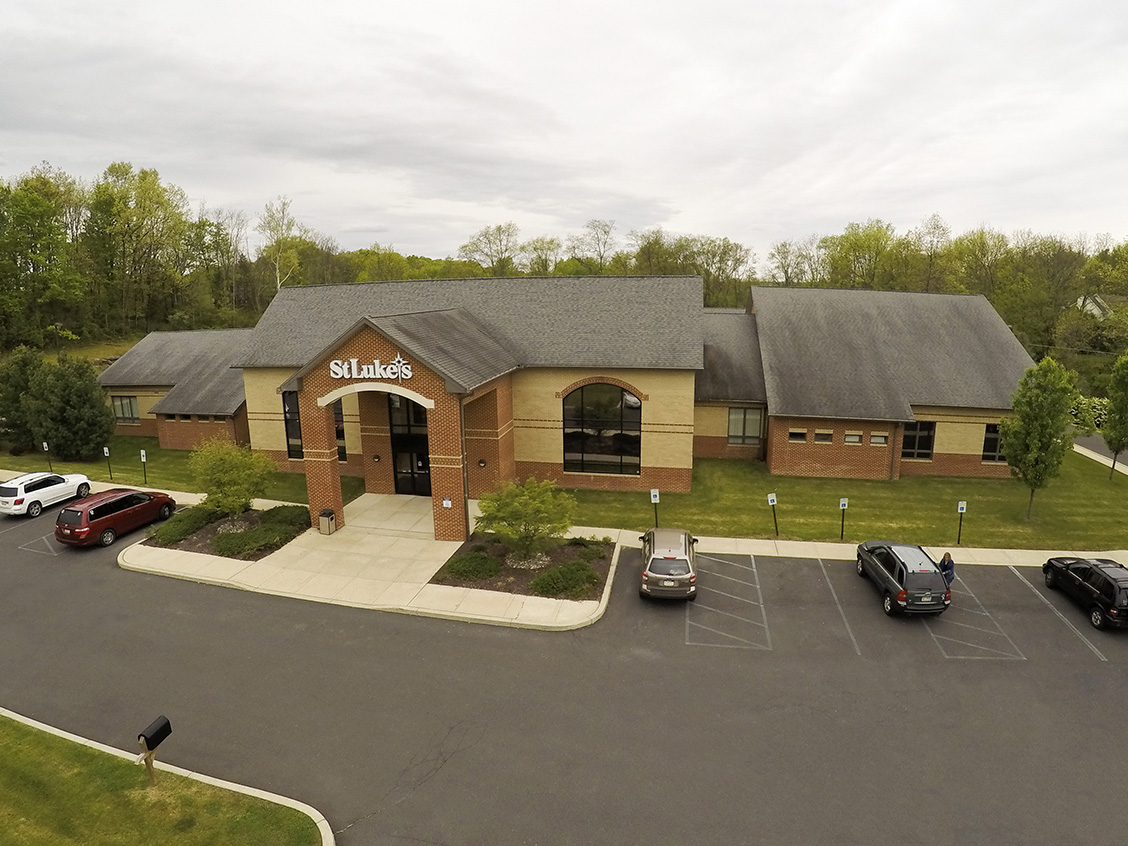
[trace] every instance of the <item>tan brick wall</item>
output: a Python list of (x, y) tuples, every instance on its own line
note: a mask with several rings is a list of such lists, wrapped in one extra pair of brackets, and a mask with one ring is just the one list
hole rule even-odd
[(691, 490), (692, 468), (642, 468), (639, 476), (610, 474), (563, 472), (561, 464), (554, 464), (530, 462), (517, 462), (517, 479), (522, 480), (532, 477), (541, 480), (552, 480), (562, 488), (627, 491), (648, 491), (653, 488), (676, 493), (685, 493)]
[(283, 417), (282, 398), (278, 388), (297, 371), (291, 368), (258, 368), (243, 370), (243, 375), (248, 432), (252, 449), (273, 453), (280, 452), (284, 460), (287, 448)]
[(901, 476), (954, 476), (1004, 478), (1009, 476), (1009, 466), (1004, 462), (982, 462), (981, 452), (975, 455), (963, 455), (941, 454), (934, 452), (933, 460), (902, 459), (900, 463)]
[(111, 396), (136, 396), (139, 420), (138, 424), (120, 423), (116, 424), (114, 434), (122, 436), (139, 436), (154, 437), (159, 436), (158, 418), (151, 411), (152, 406), (165, 396), (172, 386), (133, 386), (129, 387), (115, 387), (106, 389), (106, 404), (112, 407)]
[(762, 459), (764, 454), (763, 444), (728, 444), (728, 412), (730, 405), (695, 405), (694, 411), (693, 457), (730, 458), (748, 460)]
[[(602, 382), (619, 385), (642, 399), (641, 460), (644, 474), (649, 467), (691, 471), (693, 454), (693, 407), (694, 375), (692, 371), (649, 370), (535, 369), (518, 371), (513, 374), (513, 415), (515, 471), (518, 479), (527, 477), (525, 466), (563, 466), (563, 399), (566, 394), (583, 384)], [(566, 481), (565, 486), (585, 487), (581, 476), (601, 476), (605, 474), (569, 474), (568, 478), (577, 477), (574, 484)]]
[(501, 483), (515, 480), (512, 409), (512, 380), (509, 374), (476, 391), (464, 406), (468, 493), (471, 498), (478, 498), (484, 494), (498, 489)]

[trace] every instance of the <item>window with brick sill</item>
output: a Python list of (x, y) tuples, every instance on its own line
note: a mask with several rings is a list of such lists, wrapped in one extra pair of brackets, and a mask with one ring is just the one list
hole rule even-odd
[(986, 424), (982, 453), (982, 460), (985, 462), (996, 462), (1005, 463), (1006, 459), (1002, 452), (1001, 445), (1001, 438), (998, 424)]
[(829, 432), (816, 432), (814, 435), (814, 443), (819, 444), (831, 444), (833, 441), (833, 435)]
[(905, 424), (902, 445), (902, 459), (932, 460), (933, 455), (933, 447), (935, 432), (935, 423), (931, 421), (918, 421)]
[(138, 424), (140, 423), (136, 396), (111, 396), (111, 403), (114, 415), (118, 424)]
[(807, 434), (806, 430), (789, 430), (788, 437), (789, 442), (805, 443), (807, 439)]
[(762, 409), (756, 408), (728, 408), (728, 443), (732, 445), (757, 445), (761, 444), (762, 420)]
[(858, 445), (862, 444), (862, 435), (859, 433), (846, 433), (844, 436), (844, 443), (850, 445)]
[(870, 441), (871, 445), (883, 446), (888, 445), (888, 434), (872, 434), (870, 437)]

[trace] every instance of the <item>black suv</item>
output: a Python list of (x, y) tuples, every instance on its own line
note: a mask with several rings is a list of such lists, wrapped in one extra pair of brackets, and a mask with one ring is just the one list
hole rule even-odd
[(950, 606), (950, 591), (938, 566), (920, 546), (877, 540), (858, 545), (856, 570), (859, 576), (868, 577), (874, 584), (881, 595), (883, 611), (889, 616), (897, 613), (940, 615)]
[(1045, 583), (1049, 588), (1059, 588), (1088, 611), (1091, 625), (1095, 628), (1128, 626), (1128, 568), (1115, 561), (1107, 559), (1084, 559), (1067, 557), (1049, 558), (1043, 567)]

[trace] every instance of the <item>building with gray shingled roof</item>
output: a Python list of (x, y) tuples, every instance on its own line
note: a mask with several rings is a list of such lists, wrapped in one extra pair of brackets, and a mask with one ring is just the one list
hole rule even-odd
[(465, 502), (507, 481), (533, 476), (575, 488), (689, 491), (694, 458), (715, 457), (765, 461), (770, 473), (892, 479), (909, 474), (1006, 476), (996, 430), (1030, 358), (988, 302), (980, 296), (795, 288), (752, 288), (747, 309), (705, 309), (699, 277), (611, 277), (431, 280), (281, 288), (253, 330), (153, 333), (103, 374), (103, 383), (122, 408), (124, 390), (153, 390), (145, 409), (166, 436), (182, 423), (199, 426), (243, 403), (247, 441), (286, 469), (306, 473), (311, 506), (340, 512), (340, 473), (362, 476), (370, 492), (432, 494), (437, 537), (460, 538), (466, 532)]

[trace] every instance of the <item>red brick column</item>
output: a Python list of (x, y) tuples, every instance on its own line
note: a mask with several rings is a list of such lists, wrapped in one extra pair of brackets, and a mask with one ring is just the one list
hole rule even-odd
[(435, 408), (428, 411), (428, 436), (435, 540), (465, 540), (468, 536), (462, 443), (462, 407), (457, 397), (444, 393), (435, 399)]
[(299, 409), (301, 421), (302, 441), (311, 525), (317, 528), (321, 510), (328, 508), (333, 509), (337, 529), (344, 526), (343, 503), (340, 478), (340, 466), (337, 453), (335, 424), (331, 407), (317, 405), (315, 396), (302, 391), (299, 395)]

